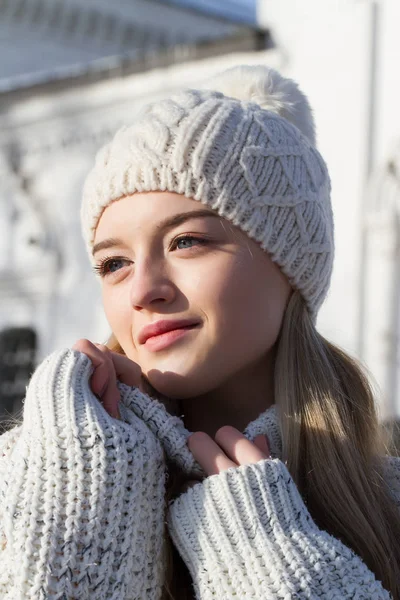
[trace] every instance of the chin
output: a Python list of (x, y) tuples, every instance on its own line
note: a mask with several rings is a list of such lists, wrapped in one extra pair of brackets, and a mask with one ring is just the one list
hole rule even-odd
[(203, 380), (203, 385), (200, 385), (201, 378), (186, 374), (181, 374), (169, 371), (162, 372), (152, 368), (146, 375), (150, 383), (155, 390), (166, 397), (177, 400), (185, 399), (195, 397), (203, 394), (209, 391), (209, 386), (204, 387), (204, 377)]

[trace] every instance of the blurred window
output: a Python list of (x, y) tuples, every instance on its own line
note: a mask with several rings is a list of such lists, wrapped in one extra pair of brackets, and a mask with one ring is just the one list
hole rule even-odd
[(32, 373), (35, 367), (35, 362), (37, 346), (37, 337), (36, 333), (32, 328), (26, 327), (10, 327), (0, 331), (0, 419), (8, 418), (11, 414), (15, 415), (22, 407), (22, 401), (25, 396), (26, 388)]

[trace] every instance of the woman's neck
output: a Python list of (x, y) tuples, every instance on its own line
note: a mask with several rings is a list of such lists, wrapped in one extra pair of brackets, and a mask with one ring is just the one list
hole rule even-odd
[(219, 428), (225, 425), (231, 425), (240, 431), (244, 430), (246, 426), (274, 403), (274, 395), (273, 376), (274, 360), (269, 360), (236, 375), (221, 387), (201, 396), (180, 401), (181, 412), (185, 426), (190, 432), (202, 431), (213, 437)]

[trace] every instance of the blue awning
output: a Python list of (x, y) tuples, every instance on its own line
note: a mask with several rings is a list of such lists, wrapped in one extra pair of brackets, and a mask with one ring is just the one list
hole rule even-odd
[(170, 0), (158, 0), (165, 3), (173, 4), (188, 8), (197, 10), (204, 13), (232, 21), (239, 22), (245, 25), (257, 26), (257, 0)]

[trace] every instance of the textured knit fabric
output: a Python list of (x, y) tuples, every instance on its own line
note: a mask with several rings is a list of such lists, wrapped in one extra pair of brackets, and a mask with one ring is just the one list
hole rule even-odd
[(318, 528), (312, 519), (284, 463), (279, 460), (264, 460), (257, 463), (229, 469), (206, 479), (189, 490), (174, 502), (169, 513), (169, 531), (193, 578), (196, 597), (200, 599), (222, 598), (226, 599), (247, 598), (268, 600), (297, 598), (362, 599), (390, 599), (389, 595), (358, 556), (338, 540)]
[[(78, 351), (62, 350), (49, 356), (36, 371), (26, 392), (23, 424), (0, 437), (0, 599), (8, 600), (160, 600), (165, 571), (163, 550), (167, 523), (169, 532), (191, 573), (197, 600), (215, 599), (322, 598), (388, 599), (389, 595), (357, 556), (337, 540), (316, 528), (280, 456), (281, 446), (278, 409), (272, 407), (247, 426), (244, 435), (251, 440), (261, 432), (270, 439), (272, 459), (231, 469), (205, 479), (172, 502), (164, 515), (166, 458), (172, 459), (189, 477), (205, 475), (186, 445), (189, 433), (179, 417), (169, 414), (161, 403), (133, 388), (119, 384), (121, 395), (121, 421), (111, 418), (90, 390), (89, 378), (93, 370), (89, 359)], [(387, 482), (400, 506), (400, 463), (391, 457), (387, 462)]]
[[(181, 194), (205, 204), (256, 240), (285, 273), (293, 287), (302, 292), (314, 320), (329, 287), (334, 253), (333, 224), (330, 196), (330, 182), (326, 165), (312, 141), (287, 119), (254, 103), (235, 99), (213, 90), (186, 90), (167, 99), (146, 106), (131, 125), (120, 130), (111, 142), (98, 152), (95, 164), (85, 183), (81, 215), (84, 236), (91, 256), (96, 227), (103, 211), (111, 202), (136, 192), (167, 190)], [(270, 81), (272, 70), (262, 67), (261, 78)], [(290, 82), (275, 72), (272, 81)], [(268, 93), (273, 95), (273, 85), (268, 87)], [(307, 123), (307, 130), (312, 128), (313, 123)], [(259, 67), (255, 77), (261, 77)], [(295, 109), (289, 105), (287, 112)]]

